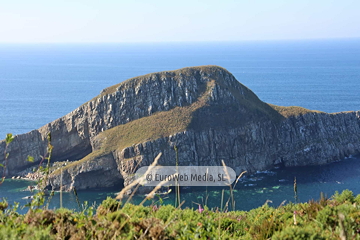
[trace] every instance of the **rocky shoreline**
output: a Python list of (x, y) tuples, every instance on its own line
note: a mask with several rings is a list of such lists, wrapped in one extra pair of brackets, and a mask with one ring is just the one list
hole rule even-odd
[[(43, 172), (39, 171), (40, 166), (38, 165), (37, 165), (25, 169), (25, 170), (18, 172), (18, 174), (11, 177), (11, 179), (25, 180), (32, 181), (38, 181), (43, 178), (45, 176)], [(50, 167), (49, 174), (50, 174), (55, 171), (60, 169), (65, 166), (69, 164), (69, 161), (65, 161), (63, 162), (58, 162), (50, 163)], [(44, 169), (46, 166), (45, 162), (42, 166)]]

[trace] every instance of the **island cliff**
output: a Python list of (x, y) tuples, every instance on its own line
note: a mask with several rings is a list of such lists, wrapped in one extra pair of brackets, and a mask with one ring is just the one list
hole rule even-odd
[[(158, 164), (175, 166), (175, 145), (178, 149), (179, 165), (189, 166), (204, 165), (221, 165), (221, 159), (238, 174), (245, 170), (250, 172), (269, 169), (280, 163), (286, 166), (297, 166), (323, 164), (338, 160), (350, 155), (360, 153), (360, 111), (329, 114), (297, 107), (282, 107), (264, 103), (250, 90), (235, 79), (233, 75), (223, 68), (215, 66), (202, 66), (149, 74), (131, 79), (105, 89), (96, 97), (70, 113), (38, 129), (25, 134), (17, 135), (8, 148), (7, 176), (16, 175), (22, 170), (35, 164), (26, 161), (28, 155), (33, 156), (38, 163), (40, 156), (46, 154), (47, 142), (47, 134), (51, 132), (53, 149), (52, 161), (70, 161), (63, 169), (62, 184), (66, 190), (113, 186), (119, 184), (127, 185), (133, 180), (129, 175), (139, 167), (149, 165), (160, 151), (163, 154)], [(60, 170), (51, 173), (49, 183), (55, 190), (60, 186)], [(5, 141), (0, 141), (0, 153), (5, 151)], [(0, 163), (4, 163), (4, 156), (0, 155)]]

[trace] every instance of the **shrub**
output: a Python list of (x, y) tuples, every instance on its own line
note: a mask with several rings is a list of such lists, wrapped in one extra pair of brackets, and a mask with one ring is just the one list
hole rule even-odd
[(154, 214), (155, 217), (162, 220), (163, 222), (167, 222), (171, 216), (172, 216), (175, 211), (177, 211), (175, 207), (171, 205), (164, 205), (166, 206), (162, 206), (158, 207)]
[(283, 231), (275, 233), (272, 238), (274, 240), (305, 240), (303, 239), (312, 240), (326, 240), (326, 238), (322, 237), (318, 232), (318, 231), (311, 226), (300, 227), (298, 226), (287, 226)]
[(121, 203), (115, 199), (111, 198), (112, 197), (107, 197), (107, 199), (103, 201), (96, 211), (97, 215), (105, 215), (110, 212), (114, 212), (120, 209), (121, 205)]
[(360, 206), (360, 194), (358, 194), (354, 200), (356, 203), (357, 204), (359, 204)]
[(336, 226), (337, 224), (337, 214), (335, 209), (328, 206), (327, 206), (320, 211), (319, 211), (316, 217), (316, 219), (319, 223), (323, 224), (321, 225), (323, 229), (328, 228), (329, 226), (332, 228)]
[(352, 191), (345, 189), (340, 195), (338, 191), (336, 191), (332, 198), (338, 203), (344, 203), (346, 202), (353, 203), (355, 202), (355, 198)]
[(0, 212), (5, 210), (8, 206), (8, 202), (4, 199), (1, 203), (0, 201)]

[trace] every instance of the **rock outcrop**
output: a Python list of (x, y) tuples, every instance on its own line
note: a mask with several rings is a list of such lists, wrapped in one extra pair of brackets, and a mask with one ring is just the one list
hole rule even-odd
[[(65, 116), (38, 129), (25, 134), (17, 135), (8, 148), (9, 156), (7, 163), (7, 174), (11, 176), (34, 164), (26, 161), (28, 154), (40, 160), (40, 156), (46, 154), (47, 144), (47, 134), (51, 131), (53, 150), (52, 161), (73, 161), (61, 170), (56, 171), (51, 175), (49, 184), (57, 190), (60, 185), (60, 176), (62, 172), (62, 183), (66, 190), (114, 186), (123, 182), (126, 186), (133, 179), (129, 176), (139, 167), (149, 165), (160, 151), (163, 155), (158, 164), (165, 165), (175, 165), (175, 153), (174, 146), (177, 146), (180, 165), (221, 165), (221, 159), (238, 173), (244, 170), (252, 171), (268, 169), (279, 163), (289, 166), (296, 166), (322, 164), (338, 160), (348, 156), (360, 153), (360, 111), (329, 114), (296, 107), (280, 107), (264, 103), (250, 90), (236, 80), (233, 75), (221, 67), (213, 66), (203, 66), (150, 74), (134, 78), (103, 90), (100, 95)], [(0, 152), (5, 151), (5, 141), (0, 143)], [(0, 156), (0, 163), (4, 163), (4, 157)]]

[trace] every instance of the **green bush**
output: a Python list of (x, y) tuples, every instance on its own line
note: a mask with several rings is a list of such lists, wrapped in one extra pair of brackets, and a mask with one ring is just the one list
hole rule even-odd
[(164, 222), (167, 222), (173, 215), (175, 211), (177, 211), (175, 207), (171, 205), (164, 205), (166, 206), (162, 206), (154, 208), (154, 207), (152, 208), (154, 212), (153, 214), (156, 218), (160, 219)]
[(114, 212), (120, 209), (121, 207), (121, 203), (115, 199), (111, 198), (112, 197), (107, 197), (106, 200), (104, 200), (98, 208), (96, 212), (99, 215), (105, 215), (109, 212)]
[(329, 206), (327, 206), (318, 212), (316, 219), (323, 229), (327, 228), (330, 226), (332, 229), (337, 223), (337, 214), (336, 209)]
[(326, 240), (326, 238), (322, 237), (320, 233), (315, 229), (311, 226), (299, 227), (301, 226), (287, 226), (283, 231), (275, 233), (272, 238), (274, 240), (322, 240)]
[(338, 203), (344, 203), (346, 202), (353, 203), (355, 202), (355, 198), (352, 191), (348, 190), (344, 190), (340, 195), (338, 191), (336, 191), (332, 198)]
[(356, 204), (360, 205), (360, 194), (356, 196), (354, 200)]
[(0, 202), (0, 212), (5, 211), (5, 210), (8, 206), (8, 203), (4, 198), (2, 202)]

